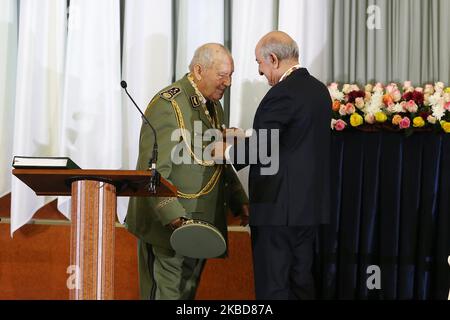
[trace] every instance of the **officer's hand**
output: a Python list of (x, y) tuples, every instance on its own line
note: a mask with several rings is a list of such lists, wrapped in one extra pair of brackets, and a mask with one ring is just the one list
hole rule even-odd
[(238, 128), (236, 128), (232, 127), (234, 128), (229, 128), (222, 131), (223, 137), (224, 135), (224, 140), (226, 140), (238, 138), (245, 138), (246, 136), (246, 132), (244, 129)]
[(247, 204), (243, 204), (241, 209), (241, 213), (240, 215), (241, 221), (240, 225), (243, 226), (247, 226), (249, 223), (249, 205)]
[(176, 230), (177, 228), (181, 227), (183, 223), (185, 220), (185, 218), (181, 217), (178, 218), (173, 220), (167, 225), (168, 228), (172, 230)]
[(211, 156), (213, 160), (225, 160), (225, 152), (229, 144), (228, 144), (224, 142), (215, 142), (213, 145), (213, 147), (211, 152)]

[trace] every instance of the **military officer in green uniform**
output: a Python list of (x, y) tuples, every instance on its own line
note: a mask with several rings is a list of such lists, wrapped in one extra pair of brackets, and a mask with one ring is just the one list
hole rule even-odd
[[(170, 241), (171, 232), (182, 224), (183, 218), (203, 220), (215, 226), (226, 239), (227, 235), (226, 213), (229, 207), (235, 215), (240, 215), (243, 220), (248, 219), (248, 199), (240, 183), (231, 166), (216, 163), (201, 156), (204, 150), (195, 150), (194, 139), (198, 134), (199, 123), (203, 132), (209, 129), (221, 129), (224, 119), (223, 111), (219, 101), (223, 96), (224, 92), (231, 84), (231, 79), (234, 69), (233, 60), (229, 51), (223, 45), (211, 43), (204, 45), (197, 49), (189, 67), (190, 72), (181, 79), (158, 93), (149, 104), (145, 113), (156, 132), (159, 151), (156, 169), (164, 178), (177, 187), (179, 196), (175, 198), (136, 197), (130, 199), (126, 220), (127, 229), (138, 237), (138, 254), (140, 293), (142, 299), (194, 299), (205, 259), (195, 259), (179, 255), (171, 248)], [(150, 127), (143, 122), (140, 135), (137, 170), (148, 170), (148, 162), (152, 155), (154, 136)], [(190, 163), (173, 162), (174, 151), (179, 143), (186, 143), (184, 150), (188, 152)], [(172, 133), (178, 129), (184, 129), (191, 139), (184, 137), (172, 142)], [(201, 149), (211, 142), (205, 141), (201, 145)], [(194, 133), (195, 122), (197, 129)]]

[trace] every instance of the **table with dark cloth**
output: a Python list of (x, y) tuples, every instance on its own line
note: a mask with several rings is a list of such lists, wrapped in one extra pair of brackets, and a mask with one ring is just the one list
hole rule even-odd
[[(382, 131), (376, 132), (349, 131), (345, 132), (333, 132), (332, 144), (331, 197), (331, 223), (320, 227), (316, 249), (316, 260), (314, 270), (317, 286), (317, 295), (320, 299), (447, 299), (450, 286), (450, 267), (447, 261), (450, 251), (450, 134), (429, 132), (417, 132), (408, 137), (400, 133)], [(369, 290), (367, 280), (376, 273), (369, 266), (379, 266), (381, 288)]]

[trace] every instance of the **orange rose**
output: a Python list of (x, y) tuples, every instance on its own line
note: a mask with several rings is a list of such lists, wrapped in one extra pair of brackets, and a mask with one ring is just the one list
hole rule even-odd
[(399, 115), (395, 115), (392, 119), (392, 124), (397, 126), (398, 125), (399, 125), (402, 119), (403, 118)]
[(333, 103), (332, 109), (333, 111), (338, 112), (340, 108), (341, 105), (340, 102), (335, 100)]
[(385, 94), (383, 97), (383, 103), (387, 106), (388, 106), (394, 103), (394, 100), (390, 94)]

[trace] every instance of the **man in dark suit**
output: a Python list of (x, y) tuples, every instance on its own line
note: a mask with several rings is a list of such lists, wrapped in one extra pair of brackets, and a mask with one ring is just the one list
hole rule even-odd
[[(231, 154), (235, 168), (239, 169), (247, 165), (252, 157), (247, 155), (253, 150), (257, 152), (258, 160), (250, 166), (249, 184), (250, 220), (254, 265), (256, 299), (311, 299), (315, 298), (312, 270), (314, 251), (314, 243), (318, 224), (327, 223), (329, 216), (330, 127), (332, 102), (326, 86), (309, 74), (307, 70), (299, 66), (299, 51), (296, 42), (286, 33), (275, 31), (264, 36), (256, 46), (255, 52), (260, 74), (265, 76), (272, 87), (262, 100), (256, 112), (253, 126), (258, 142), (256, 149), (247, 138), (245, 157), (237, 155), (239, 148), (226, 145), (221, 147), (225, 154)], [(270, 170), (263, 171), (273, 165), (273, 161), (278, 161), (278, 171), (274, 174), (267, 174)], [(262, 159), (260, 150), (265, 143), (268, 157)], [(266, 140), (261, 133), (265, 128), (268, 132)], [(279, 142), (273, 140), (279, 135)], [(227, 131), (231, 136), (236, 132)], [(244, 159), (244, 165), (238, 161)]]

